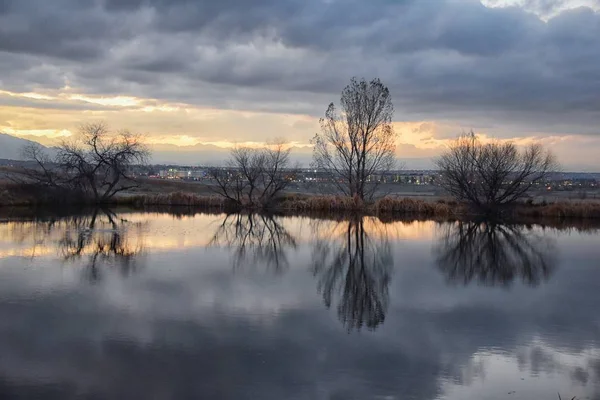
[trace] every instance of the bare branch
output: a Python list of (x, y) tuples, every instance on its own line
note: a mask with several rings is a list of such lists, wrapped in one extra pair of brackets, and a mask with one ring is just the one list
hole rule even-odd
[(377, 78), (368, 83), (364, 80), (352, 79), (350, 84), (343, 90), (341, 98), (342, 114), (338, 114), (333, 103), (329, 105), (324, 117), (320, 122), (322, 131), (313, 138), (313, 162), (316, 167), (331, 174), (335, 185), (341, 193), (350, 196), (358, 196), (361, 200), (372, 199), (379, 183), (377, 176), (389, 171), (395, 163), (396, 135), (392, 127), (393, 107), (389, 90)]
[(487, 212), (495, 212), (503, 206), (513, 203), (523, 197), (532, 187), (545, 179), (550, 173), (558, 168), (554, 156), (539, 144), (533, 144), (521, 151), (512, 143), (493, 142), (486, 144), (481, 143), (472, 131), (471, 132), (465, 135), (461, 135), (436, 162), (441, 174), (440, 184), (452, 195), (460, 201), (466, 201), (482, 211)]
[(79, 135), (75, 140), (62, 142), (58, 147), (56, 156), (53, 160), (43, 153), (42, 149), (34, 146), (29, 146), (23, 150), (25, 158), (36, 163), (35, 174), (36, 182), (78, 191), (89, 197), (96, 203), (104, 203), (121, 191), (129, 189), (135, 186), (129, 176), (129, 168), (135, 164), (144, 164), (149, 156), (149, 150), (143, 143), (141, 137), (125, 131), (112, 135), (104, 123), (82, 124)]
[(212, 190), (219, 195), (231, 201), (238, 206), (252, 208), (266, 208), (270, 206), (280, 193), (284, 191), (297, 173), (297, 168), (290, 168), (290, 150), (281, 139), (268, 145), (264, 148), (258, 149), (244, 147), (240, 148), (236, 147), (231, 152), (231, 156), (226, 168), (213, 168), (209, 171), (209, 175), (216, 185), (212, 185)]

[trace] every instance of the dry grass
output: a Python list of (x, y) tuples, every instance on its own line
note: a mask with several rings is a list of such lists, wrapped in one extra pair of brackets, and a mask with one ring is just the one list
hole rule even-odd
[[(435, 202), (418, 199), (385, 197), (372, 203), (363, 203), (359, 199), (341, 196), (286, 195), (282, 197), (271, 209), (277, 211), (299, 213), (317, 213), (322, 214), (331, 212), (340, 213), (357, 212), (373, 215), (407, 215), (434, 218), (454, 218), (469, 215), (469, 209), (466, 205), (453, 201), (439, 200)], [(512, 211), (513, 217), (527, 219), (537, 218), (568, 219), (600, 219), (600, 202), (578, 202), (571, 201), (546, 204), (519, 204)], [(219, 196), (211, 196), (180, 192), (160, 194), (146, 194), (123, 197), (116, 199), (117, 204), (138, 207), (161, 206), (180, 206), (213, 209), (232, 209), (231, 205)]]
[(570, 219), (596, 219), (600, 218), (600, 202), (593, 202), (589, 201), (583, 202), (570, 201), (566, 202), (559, 202), (547, 204), (541, 204), (537, 205), (531, 204), (523, 204), (516, 207), (515, 214), (520, 217), (547, 218)]
[(193, 193), (199, 195), (213, 195), (214, 193), (207, 184), (199, 182), (187, 181), (175, 179), (158, 179), (138, 178), (134, 180), (139, 186), (136, 188), (130, 190), (131, 193), (140, 194), (158, 194), (160, 193), (165, 194), (175, 192)]
[[(433, 201), (411, 198), (385, 197), (368, 204), (355, 197), (290, 194), (281, 197), (269, 210), (278, 212), (309, 215), (314, 214), (324, 215), (328, 213), (336, 213), (340, 214), (355, 213), (382, 216), (388, 219), (395, 216), (402, 216), (435, 219), (453, 219), (472, 215), (466, 205), (452, 201), (441, 200)], [(138, 208), (161, 207), (187, 207), (210, 210), (236, 210), (225, 199), (213, 194), (183, 191), (168, 191), (161, 192), (141, 193), (116, 198), (111, 201), (112, 205), (132, 206)], [(560, 202), (536, 204), (532, 202), (518, 204), (513, 208), (506, 210), (506, 216), (518, 221), (532, 221), (537, 219), (572, 220), (600, 220), (600, 201), (562, 201)], [(71, 195), (65, 197), (65, 193), (55, 193), (47, 188), (40, 188), (33, 185), (22, 185), (7, 184), (0, 186), (0, 206), (11, 206), (64, 205), (66, 200), (72, 204), (86, 204), (83, 200)], [(184, 184), (188, 186), (201, 186), (192, 184)], [(164, 185), (170, 186), (172, 182), (168, 182)]]
[(278, 209), (294, 211), (304, 211), (325, 212), (334, 211), (338, 212), (347, 211), (360, 211), (364, 209), (364, 206), (361, 202), (349, 197), (337, 196), (314, 196), (290, 195), (282, 198), (275, 207)]
[[(323, 196), (289, 195), (282, 198), (270, 208), (276, 211), (300, 213), (322, 213), (334, 212), (338, 213), (359, 212), (374, 215), (385, 214), (404, 215), (418, 215), (424, 217), (440, 217), (444, 218), (458, 215), (461, 208), (457, 203), (444, 201), (432, 202), (408, 198), (393, 198), (387, 197), (372, 203), (363, 203), (360, 199), (341, 196)], [(118, 205), (130, 205), (136, 207), (163, 206), (177, 206), (226, 209), (231, 207), (223, 198), (216, 196), (206, 196), (181, 192), (163, 194), (145, 194), (122, 197), (114, 200)]]
[(60, 205), (71, 204), (82, 204), (86, 202), (79, 193), (67, 191), (69, 190), (42, 186), (34, 184), (20, 183), (9, 183), (0, 185), (0, 206), (36, 206), (48, 204)]
[(436, 217), (445, 218), (460, 215), (463, 211), (456, 202), (447, 202), (443, 201), (431, 202), (409, 198), (395, 198), (385, 197), (375, 202), (374, 207), (377, 214), (401, 214), (420, 215), (430, 217)]
[(227, 204), (223, 198), (216, 196), (202, 196), (191, 193), (177, 192), (171, 193), (147, 194), (121, 197), (114, 199), (115, 203), (121, 205), (128, 205), (136, 207), (161, 206), (166, 206), (170, 207), (175, 206), (193, 207), (213, 209), (215, 208), (222, 209), (226, 208)]
[(319, 212), (350, 212), (359, 211), (375, 215), (384, 214), (432, 216), (441, 217), (447, 217), (459, 214), (460, 208), (457, 203), (444, 201), (432, 202), (418, 199), (406, 198), (397, 198), (387, 197), (380, 199), (373, 203), (364, 203), (358, 199), (341, 196), (303, 196), (295, 195), (286, 197), (277, 205), (277, 209), (296, 211)]

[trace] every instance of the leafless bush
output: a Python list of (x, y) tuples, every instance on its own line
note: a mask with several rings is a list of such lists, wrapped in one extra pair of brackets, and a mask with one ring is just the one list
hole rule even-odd
[(232, 149), (230, 158), (225, 167), (209, 169), (209, 175), (216, 185), (212, 187), (216, 193), (239, 207), (269, 207), (277, 197), (289, 184), (297, 173), (297, 167), (291, 167), (290, 154), (291, 149), (286, 147), (282, 140), (260, 149), (243, 147)]
[(22, 150), (24, 158), (34, 163), (35, 167), (31, 168), (26, 171), (27, 180), (40, 185), (62, 189), (82, 194), (97, 203), (104, 203), (119, 192), (138, 186), (128, 175), (128, 170), (132, 164), (144, 164), (149, 154), (148, 149), (142, 143), (139, 137), (127, 131), (122, 131), (115, 135), (110, 132), (104, 123), (94, 123), (83, 125), (76, 140), (61, 143), (56, 150), (56, 154), (53, 158), (40, 146), (36, 144), (29, 145)]
[(441, 174), (440, 184), (452, 195), (458, 200), (467, 202), (484, 212), (494, 212), (509, 204), (513, 203), (523, 197), (533, 186), (542, 181), (553, 171), (557, 169), (557, 164), (553, 155), (547, 151), (539, 144), (531, 144), (521, 152), (514, 143), (504, 143), (496, 142), (484, 144), (471, 132), (458, 138), (451, 146), (436, 162)]

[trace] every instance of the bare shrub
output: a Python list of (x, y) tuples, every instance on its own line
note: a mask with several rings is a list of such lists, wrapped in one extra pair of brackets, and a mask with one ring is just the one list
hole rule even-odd
[(122, 131), (116, 134), (112, 134), (104, 123), (93, 123), (82, 126), (78, 136), (75, 140), (62, 142), (56, 149), (56, 155), (52, 158), (41, 146), (34, 144), (23, 148), (23, 155), (25, 159), (34, 163), (35, 167), (26, 170), (27, 182), (39, 185), (61, 189), (74, 193), (79, 193), (96, 203), (106, 202), (118, 193), (138, 185), (128, 176), (129, 169), (132, 165), (145, 163), (149, 155), (147, 147), (141, 142), (140, 137), (127, 131)]
[(472, 132), (458, 138), (450, 147), (436, 162), (441, 174), (440, 184), (453, 196), (459, 201), (467, 202), (479, 210), (488, 213), (496, 212), (504, 206), (513, 203), (522, 198), (535, 185), (541, 182), (553, 171), (557, 169), (557, 164), (553, 155), (539, 144), (531, 144), (521, 151), (512, 143), (495, 142), (484, 144)]
[(294, 178), (297, 173), (297, 168), (291, 166), (290, 153), (291, 149), (282, 141), (278, 141), (263, 148), (258, 149), (245, 147), (234, 148), (225, 167), (211, 168), (208, 173), (215, 185), (211, 186), (216, 193), (235, 205), (242, 207), (269, 207)]

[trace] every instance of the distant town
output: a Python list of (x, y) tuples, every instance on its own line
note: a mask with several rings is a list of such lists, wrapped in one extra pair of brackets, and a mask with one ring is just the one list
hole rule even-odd
[[(556, 172), (549, 175), (546, 181), (538, 184), (537, 190), (547, 192), (571, 192), (570, 198), (600, 198), (600, 173), (576, 172)], [(405, 169), (391, 171), (385, 174), (370, 177), (370, 179), (375, 180), (384, 185), (390, 193), (399, 192), (416, 192), (438, 194), (440, 189), (438, 184), (439, 174), (436, 170), (411, 170)], [(193, 183), (211, 184), (211, 178), (209, 172), (215, 166), (189, 166), (157, 164), (132, 166), (131, 174), (139, 178), (145, 178), (151, 180), (160, 180)], [(309, 168), (290, 169), (290, 180), (292, 184), (287, 190), (294, 191), (301, 191), (314, 187), (314, 184), (325, 184), (332, 181), (328, 173)], [(0, 167), (11, 168), (28, 167), (28, 163), (23, 161), (0, 159)]]
[[(173, 179), (193, 181), (210, 180), (209, 169), (213, 167), (204, 166), (150, 165), (138, 167), (133, 172), (138, 176), (145, 176), (152, 179)], [(552, 189), (563, 190), (582, 188), (598, 188), (600, 184), (600, 173), (572, 172), (557, 172), (552, 174), (544, 185)], [(416, 185), (436, 185), (436, 180), (440, 174), (434, 170), (395, 170), (385, 174), (371, 177), (383, 183), (396, 183)], [(326, 182), (330, 180), (329, 174), (309, 168), (294, 169), (293, 182)]]

